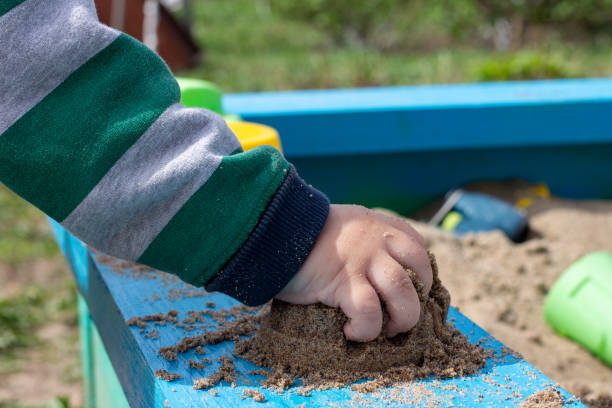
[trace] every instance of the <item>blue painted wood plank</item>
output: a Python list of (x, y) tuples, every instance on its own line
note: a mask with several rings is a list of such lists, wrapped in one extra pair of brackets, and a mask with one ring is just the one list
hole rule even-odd
[(531, 104), (535, 105), (542, 104), (585, 102), (608, 102), (612, 100), (612, 78), (607, 78), (593, 79), (574, 79), (456, 84), (358, 88), (323, 90), (306, 90), (228, 94), (223, 97), (224, 109), (248, 115), (254, 115), (275, 113), (288, 115), (307, 112), (314, 113), (364, 111), (404, 110), (409, 109), (418, 110), (436, 108), (471, 107), (506, 106)]
[(609, 120), (612, 115), (612, 79), (570, 80), (482, 84), (474, 84), (303, 91), (274, 92), (225, 95), (223, 109), (240, 115), (247, 120), (264, 123), (276, 128), (280, 134), (288, 158), (334, 155), (388, 153), (475, 148), (612, 143)]
[(285, 155), (295, 166), (303, 178), (328, 195), (333, 202), (385, 207), (408, 214), (450, 190), (477, 180), (503, 180), (515, 178), (547, 183), (555, 195), (571, 198), (612, 198), (612, 173), (609, 159), (612, 155), (612, 132), (609, 124), (612, 117), (612, 79), (570, 80), (354, 89), (231, 94), (224, 97), (225, 110), (241, 114), (245, 119), (270, 125), (279, 131)]
[(612, 199), (612, 143), (605, 145), (560, 146), (454, 150), (382, 154), (289, 158), (305, 180), (328, 195), (331, 201), (337, 203), (354, 203), (372, 207), (386, 207), (407, 215), (451, 190), (475, 181), (521, 179), (533, 182), (545, 182), (554, 194), (561, 197), (583, 199)]
[[(200, 407), (261, 406), (250, 399), (242, 400), (241, 396), (244, 389), (256, 388), (259, 377), (247, 374), (258, 367), (245, 360), (234, 358), (239, 384), (234, 389), (228, 383), (221, 383), (215, 387), (217, 397), (206, 391), (194, 390), (192, 386), (194, 378), (211, 375), (220, 365), (214, 360), (226, 354), (231, 355), (234, 343), (228, 342), (206, 347), (206, 356), (214, 361), (203, 370), (193, 370), (188, 367), (187, 360), (202, 358), (192, 351), (180, 354), (176, 361), (170, 362), (158, 355), (159, 347), (173, 345), (185, 337), (203, 333), (195, 330), (189, 331), (172, 326), (149, 326), (159, 331), (159, 339), (145, 338), (139, 328), (126, 326), (125, 321), (131, 317), (157, 313), (175, 309), (179, 311), (179, 320), (186, 317), (189, 310), (203, 310), (205, 301), (215, 301), (217, 309), (232, 307), (236, 301), (224, 295), (199, 292), (202, 296), (176, 296), (182, 292), (198, 290), (164, 274), (136, 277), (128, 269), (117, 270), (98, 262), (95, 254), (89, 252), (88, 259), (67, 258), (76, 271), (82, 264), (88, 264), (88, 291), (83, 294), (131, 407)], [(553, 382), (525, 361), (501, 351), (504, 346), (452, 307), (448, 317), (473, 342), (484, 341), (485, 347), (493, 349), (504, 357), (489, 360), (481, 371), (472, 376), (443, 380), (426, 379), (417, 383), (431, 391), (416, 405), (396, 403), (402, 406), (417, 406), (428, 402), (442, 404), (449, 402), (467, 407), (515, 407), (528, 396), (553, 384)], [(304, 403), (308, 406), (384, 406), (390, 405), (396, 393), (410, 392), (409, 388), (404, 389), (400, 386), (372, 395), (362, 395), (348, 389), (316, 391), (309, 397), (298, 396), (291, 392), (280, 394), (260, 388), (268, 400), (266, 406), (289, 407)], [(157, 368), (180, 374), (183, 378), (170, 383), (155, 378), (153, 374)], [(62, 226), (52, 224), (57, 235), (61, 236)], [(67, 240), (59, 242), (65, 254)], [(574, 401), (567, 406), (583, 407), (579, 402)], [(567, 392), (561, 391), (568, 398), (572, 398)], [(76, 251), (77, 256), (83, 256), (83, 252)], [(354, 399), (357, 394), (362, 399)]]

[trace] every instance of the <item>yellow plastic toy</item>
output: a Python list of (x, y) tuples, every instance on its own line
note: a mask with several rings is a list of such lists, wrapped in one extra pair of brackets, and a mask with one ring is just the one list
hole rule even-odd
[(516, 202), (515, 206), (521, 209), (525, 209), (531, 206), (534, 202), (534, 198), (550, 199), (551, 195), (550, 191), (546, 184), (541, 183), (537, 185), (528, 189), (522, 193), (522, 197)]
[(256, 123), (240, 121), (229, 121), (228, 125), (233, 132), (235, 133), (242, 145), (244, 151), (249, 150), (261, 145), (270, 145), (282, 152), (280, 138), (276, 130), (268, 126)]

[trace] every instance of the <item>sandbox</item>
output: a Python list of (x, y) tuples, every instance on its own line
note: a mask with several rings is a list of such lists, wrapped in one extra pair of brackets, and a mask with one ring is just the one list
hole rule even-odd
[[(92, 406), (137, 407), (253, 405), (290, 406), (519, 406), (538, 406), (546, 401), (567, 406), (583, 406), (562, 388), (591, 398), (608, 390), (608, 374), (596, 360), (565, 358), (564, 348), (579, 356), (589, 356), (576, 345), (546, 330), (538, 306), (556, 275), (586, 250), (607, 248), (603, 238), (590, 241), (593, 226), (607, 226), (607, 204), (589, 202), (583, 209), (585, 230), (577, 230), (577, 223), (548, 220), (549, 213), (573, 218), (575, 204), (556, 200), (551, 211), (533, 210), (535, 231), (542, 234), (514, 247), (497, 232), (459, 239), (417, 223), (438, 258), (440, 275), (462, 312), (450, 306), (447, 319), (472, 343), (488, 351), (485, 365), (472, 374), (381, 384), (320, 389), (301, 386), (286, 379), (283, 393), (260, 386), (265, 379), (261, 368), (241, 358), (232, 357), (234, 331), (225, 331), (220, 322), (242, 318), (253, 312), (239, 307), (232, 299), (190, 287), (172, 277), (95, 254), (54, 222), (56, 237), (73, 270), (79, 287), (87, 405)], [(447, 191), (474, 180), (520, 178), (544, 182), (560, 197), (612, 198), (612, 174), (609, 170), (612, 143), (606, 130), (612, 98), (612, 80), (592, 80), (505, 84), (339, 91), (317, 91), (227, 96), (226, 109), (240, 114), (246, 119), (270, 125), (279, 130), (288, 159), (297, 165), (303, 177), (328, 193), (334, 202), (353, 202), (388, 208), (406, 213), (418, 209)], [(563, 388), (475, 324), (475, 320), (563, 384)], [(601, 373), (601, 384), (584, 374), (590, 372)], [(573, 372), (585, 381), (572, 383)], [(253, 325), (241, 327), (245, 335)]]
[[(317, 388), (289, 377), (281, 378), (281, 384), (286, 380), (287, 387), (263, 387), (269, 374), (260, 367), (244, 359), (233, 356), (235, 334), (247, 334), (252, 328), (224, 331), (231, 323), (253, 313), (225, 295), (211, 294), (185, 284), (172, 276), (90, 252), (64, 230), (57, 228), (59, 241), (76, 274), (82, 297), (83, 312), (91, 318), (84, 340), (89, 348), (90, 373), (85, 377), (89, 379), (90, 398), (106, 400), (116, 406), (156, 407), (256, 405), (262, 401), (275, 406), (411, 406), (517, 406), (538, 393), (558, 391), (564, 406), (583, 406), (574, 397), (512, 350), (494, 338), (453, 307), (448, 309), (448, 322), (456, 327), (472, 344), (481, 346), (487, 354), (485, 365), (472, 374), (452, 373), (446, 378), (432, 377), (407, 381), (358, 381), (354, 384)], [(440, 273), (458, 293), (458, 302), (465, 302), (465, 308), (471, 307), (498, 322), (503, 314), (498, 313), (499, 305), (486, 303), (479, 308), (468, 303), (478, 291), (482, 297), (499, 297), (498, 291), (483, 292), (484, 283), (475, 279), (474, 285), (456, 284), (472, 273), (467, 267), (452, 268), (450, 259), (461, 260), (461, 255), (446, 259), (445, 245), (466, 250), (482, 247), (481, 241), (498, 240), (498, 246), (509, 245), (496, 232), (459, 240), (449, 234), (421, 227), (432, 248), (442, 253), (441, 262), (448, 271)], [(531, 342), (561, 343), (569, 341), (556, 338), (554, 334), (536, 340), (529, 324), (524, 328), (518, 323), (512, 329)], [(533, 354), (545, 360), (568, 358), (535, 347)], [(531, 311), (526, 316), (518, 315), (517, 321), (541, 319), (539, 312)], [(536, 288), (525, 284), (525, 291), (539, 290), (540, 281), (536, 279)], [(517, 286), (506, 283), (505, 290), (515, 294)], [(527, 242), (522, 250), (530, 251), (535, 244)]]

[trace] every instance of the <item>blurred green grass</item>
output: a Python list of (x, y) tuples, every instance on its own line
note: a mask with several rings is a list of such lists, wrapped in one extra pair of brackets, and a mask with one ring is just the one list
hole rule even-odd
[(259, 1), (241, 0), (224, 1), (213, 0), (204, 2), (194, 2), (194, 37), (205, 49), (205, 57), (201, 66), (179, 73), (187, 76), (207, 79), (217, 84), (226, 92), (240, 92), (293, 89), (377, 86), (554, 78), (612, 76), (612, 39), (603, 34), (585, 41), (568, 41), (557, 35), (549, 35), (540, 40), (528, 42), (521, 48), (503, 52), (496, 51), (476, 39), (465, 35), (455, 41), (445, 40), (436, 44), (435, 38), (454, 35), (448, 30), (444, 33), (443, 16), (427, 25), (427, 20), (435, 13), (423, 11), (425, 21), (402, 31), (406, 37), (405, 45), (399, 39), (400, 49), (387, 49), (370, 45), (337, 44), (327, 31), (313, 23), (288, 17), (273, 7), (262, 10)]
[(29, 285), (21, 289), (17, 294), (0, 300), (0, 352), (3, 356), (0, 366), (0, 372), (7, 371), (6, 366), (14, 356), (13, 352), (21, 348), (40, 344), (35, 329), (48, 322), (61, 322), (69, 326), (76, 327), (77, 322), (76, 309), (76, 288), (71, 280), (65, 279), (48, 286), (36, 285)]
[(42, 213), (12, 192), (5, 186), (0, 183), (0, 261), (15, 267), (33, 259), (49, 257), (53, 257), (59, 253), (51, 232)]

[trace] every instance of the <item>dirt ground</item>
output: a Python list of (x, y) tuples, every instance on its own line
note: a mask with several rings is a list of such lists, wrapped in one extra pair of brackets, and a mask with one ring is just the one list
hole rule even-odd
[[(441, 279), (451, 293), (452, 304), (478, 324), (508, 346), (519, 352), (532, 364), (573, 394), (588, 398), (612, 395), (612, 368), (606, 365), (577, 344), (556, 334), (543, 320), (543, 306), (546, 293), (566, 268), (581, 257), (593, 251), (604, 250), (612, 251), (612, 201), (574, 201), (551, 198), (532, 197), (533, 203), (527, 210), (533, 232), (529, 240), (520, 244), (513, 243), (500, 232), (481, 233), (460, 238), (418, 222), (415, 226), (425, 237), (432, 251), (437, 257)], [(474, 185), (471, 189), (486, 191), (515, 203), (529, 188), (522, 183)]]
[(32, 289), (42, 298), (40, 303), (35, 300), (25, 301), (21, 312), (31, 314), (34, 319), (33, 337), (29, 335), (31, 342), (25, 346), (3, 353), (0, 357), (0, 406), (14, 406), (10, 403), (20, 403), (15, 407), (46, 404), (58, 397), (68, 397), (70, 404), (61, 406), (82, 406), (81, 366), (76, 309), (72, 277), (65, 263), (59, 256), (18, 265), (0, 264), (0, 300), (31, 296)]

